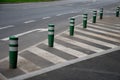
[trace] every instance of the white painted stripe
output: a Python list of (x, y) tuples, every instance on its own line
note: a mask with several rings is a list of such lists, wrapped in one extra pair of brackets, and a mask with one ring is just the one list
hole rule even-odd
[(49, 61), (50, 61), (55, 64), (63, 62), (64, 62), (68, 61), (64, 59), (53, 54), (49, 52), (39, 48), (35, 47), (30, 47), (28, 50), (33, 53)]
[(81, 15), (76, 15), (78, 16), (72, 16), (75, 18), (83, 16)]
[(41, 18), (44, 19), (48, 19), (52, 17), (43, 17), (45, 18)]
[(48, 28), (44, 28), (42, 29), (43, 28), (39, 29), (39, 33), (40, 32), (48, 31)]
[(14, 27), (16, 26), (12, 25), (8, 25), (10, 26), (1, 27), (0, 30), (9, 28)]
[(36, 21), (34, 20), (31, 20), (23, 22), (26, 24), (31, 23)]
[(112, 38), (98, 34), (92, 33), (93, 32), (84, 31), (79, 29), (78, 31), (77, 29), (74, 31), (79, 32), (80, 32), (84, 34), (90, 35), (101, 38), (112, 41), (117, 42), (119, 42), (120, 44), (120, 40), (118, 39)]
[[(104, 20), (104, 22), (100, 20), (96, 21), (101, 24), (111, 25), (115, 25), (115, 27), (119, 27), (120, 26), (116, 26), (115, 23), (105, 22)], [(110, 17), (109, 15), (108, 17)], [(107, 16), (106, 15), (106, 17), (107, 17)]]
[(120, 24), (115, 24), (113, 25), (120, 26)]
[(117, 47), (116, 45), (109, 43), (98, 40), (84, 36), (80, 35), (74, 35), (74, 37), (83, 39), (97, 44), (104, 45), (105, 46), (114, 48)]
[[(47, 31), (49, 29), (35, 29), (33, 30), (32, 30), (18, 34), (14, 35), (14, 36), (18, 37), (31, 33), (37, 31), (41, 31), (39, 32), (43, 31)], [(0, 40), (5, 41), (9, 40), (9, 37), (7, 37)]]
[(90, 50), (97, 52), (105, 51), (104, 50), (90, 45), (80, 42), (70, 39), (60, 36), (59, 37), (55, 37), (58, 39), (66, 42), (67, 43), (68, 43), (82, 47), (87, 49)]
[(20, 56), (18, 56), (18, 67), (23, 71), (26, 73), (27, 73), (41, 69), (41, 68), (30, 61), (29, 61), (26, 59)]
[(96, 27), (97, 28), (106, 30), (115, 32), (120, 33), (120, 31), (118, 30), (116, 30), (108, 28), (103, 27), (90, 24), (88, 24), (89, 26)]
[(120, 34), (110, 33), (112, 32), (103, 31), (92, 28), (89, 28), (88, 26), (87, 30), (89, 30), (102, 33), (107, 34), (118, 37), (120, 37)]
[(58, 14), (55, 16), (60, 16), (64, 14)]
[[(120, 27), (113, 26), (106, 24), (108, 25), (100, 23), (95, 23), (98, 25), (110, 27), (116, 29), (120, 29)], [(114, 23), (113, 25), (115, 25)]]
[(68, 20), (70, 20), (71, 18), (75, 18), (83, 16), (81, 15), (75, 15), (77, 16), (69, 17)]
[[(75, 56), (80, 58), (81, 57), (87, 56), (88, 55), (84, 53), (70, 48), (66, 47), (55, 42), (54, 43), (55, 48), (54, 46), (54, 48), (64, 52), (71, 55)], [(45, 42), (43, 43), (47, 45), (47, 42)]]

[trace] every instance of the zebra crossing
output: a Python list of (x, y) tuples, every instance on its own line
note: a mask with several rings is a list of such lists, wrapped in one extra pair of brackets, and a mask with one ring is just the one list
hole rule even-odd
[[(119, 23), (110, 23), (106, 21), (106, 22), (102, 20), (97, 21), (97, 23), (91, 23), (93, 22), (89, 20), (87, 26), (88, 26), (86, 29), (82, 27), (82, 24), (78, 25), (75, 26), (75, 29), (74, 36), (69, 36), (69, 30), (67, 30), (55, 36), (54, 48), (48, 47), (48, 40), (44, 40), (44, 41), (29, 47), (19, 52), (18, 59), (18, 67), (16, 71), (18, 70), (19, 71), (18, 75), (16, 72), (16, 74), (9, 77), (8, 75), (4, 75), (4, 72), (2, 75), (9, 79), (22, 75), (27, 74), (31, 72), (34, 72), (40, 70), (46, 69), (52, 66), (59, 64), (68, 62), (79, 58), (83, 58), (92, 54), (100, 53), (110, 49), (116, 48), (120, 46), (120, 24), (118, 20), (117, 22)], [(9, 61), (5, 59), (5, 61), (6, 61), (8, 62)], [(7, 73), (10, 74), (12, 73)]]
[(99, 22), (99, 23), (94, 24), (90, 22), (88, 24), (88, 28), (83, 30), (82, 25), (77, 25), (75, 28), (75, 34), (73, 37), (69, 36), (69, 30), (66, 31), (56, 36), (55, 39), (54, 47), (52, 48), (48, 47), (47, 44), (48, 46), (47, 40), (46, 40), (39, 44), (35, 45), (32, 46), (28, 48), (23, 52), (22, 52), (19, 54), (18, 67), (19, 68), (26, 73), (32, 72), (38, 70), (48, 67), (61, 63), (68, 62), (66, 61), (72, 60), (78, 58), (84, 57), (89, 55), (92, 54), (104, 51), (112, 48), (116, 48), (116, 47), (120, 46), (120, 26), (115, 26), (115, 24), (111, 25), (105, 24)]

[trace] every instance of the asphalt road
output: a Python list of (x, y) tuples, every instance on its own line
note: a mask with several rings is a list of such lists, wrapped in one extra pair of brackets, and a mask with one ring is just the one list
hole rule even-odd
[[(120, 4), (120, 1), (118, 0), (84, 0), (86, 1), (77, 0), (71, 1), (73, 0), (63, 0), (65, 1), (60, 1), (40, 3), (32, 3), (14, 4), (0, 4), (0, 54), (1, 52), (0, 59), (1, 59), (7, 56), (8, 54), (8, 37), (12, 35), (21, 35), (19, 41), (19, 51), (20, 51), (30, 46), (46, 39), (47, 37), (47, 30), (48, 24), (50, 24), (52, 23), (56, 25), (55, 31), (56, 33), (57, 34), (67, 29), (69, 25), (69, 21), (68, 18), (78, 15), (82, 15), (83, 13), (87, 13), (91, 14), (91, 11), (95, 9), (96, 10), (102, 7), (105, 7), (103, 8), (107, 10), (105, 11), (110, 11), (114, 10), (115, 7)], [(79, 24), (82, 20), (82, 16), (78, 16), (76, 22), (77, 20), (76, 24)], [(89, 18), (91, 18), (90, 16)]]

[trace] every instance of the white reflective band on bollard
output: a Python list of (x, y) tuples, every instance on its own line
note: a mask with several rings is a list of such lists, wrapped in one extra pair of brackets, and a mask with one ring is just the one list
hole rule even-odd
[(16, 40), (11, 40), (10, 39), (9, 44), (15, 45), (18, 44), (18, 41)]
[(54, 32), (48, 32), (49, 35), (54, 35)]
[(85, 17), (83, 20), (87, 20)]
[(87, 17), (87, 15), (83, 15), (83, 17)]
[(54, 27), (48, 27), (48, 30), (54, 30)]
[(9, 47), (9, 51), (18, 51), (18, 48), (16, 47)]
[(70, 24), (70, 26), (74, 26), (74, 24)]
[(70, 22), (74, 22), (74, 20), (70, 20)]

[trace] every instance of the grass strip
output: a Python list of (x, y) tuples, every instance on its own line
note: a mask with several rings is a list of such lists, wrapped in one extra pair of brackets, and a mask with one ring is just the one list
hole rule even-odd
[(32, 2), (45, 2), (52, 1), (56, 1), (54, 0), (0, 0), (0, 3), (19, 3)]

